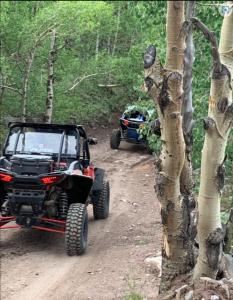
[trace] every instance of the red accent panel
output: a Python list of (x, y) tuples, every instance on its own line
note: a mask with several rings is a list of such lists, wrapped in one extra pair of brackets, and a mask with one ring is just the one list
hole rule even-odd
[(63, 230), (52, 229), (50, 228), (39, 226), (32, 226), (33, 230), (34, 229), (50, 232), (63, 233), (65, 232), (65, 229)]
[(13, 216), (7, 216), (5, 217), (0, 217), (0, 222), (3, 221), (9, 221), (17, 219)]
[(5, 227), (3, 228), (4, 225), (10, 222), (15, 220), (15, 217), (9, 216), (11, 217), (7, 216), (9, 217), (0, 217), (0, 229), (5, 229)]
[(40, 217), (40, 220), (44, 221), (55, 222), (53, 223), (64, 224), (65, 226), (66, 222), (66, 221), (54, 219), (42, 217), (41, 219)]
[(1, 225), (3, 226), (0, 226), (0, 230), (5, 229), (18, 229), (22, 227), (19, 225), (5, 226)]

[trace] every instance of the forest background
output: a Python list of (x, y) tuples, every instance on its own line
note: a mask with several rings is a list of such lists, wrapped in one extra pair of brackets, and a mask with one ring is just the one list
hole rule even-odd
[[(11, 118), (20, 118), (22, 114), (22, 91), (28, 59), (35, 47), (35, 53), (28, 78), (26, 118), (43, 118), (47, 94), (48, 66), (48, 61), (51, 39), (49, 28), (56, 28), (56, 55), (54, 63), (54, 84), (53, 123), (76, 123), (94, 126), (101, 124), (117, 123), (117, 118), (127, 105), (136, 102), (143, 106), (151, 105), (149, 98), (141, 89), (144, 80), (143, 71), (143, 54), (148, 44), (155, 44), (160, 57), (164, 64), (166, 50), (163, 45), (165, 40), (166, 8), (166, 1), (1, 1), (0, 32), (1, 61), (0, 78), (0, 144), (2, 145), (7, 130), (6, 123)], [(201, 151), (204, 139), (203, 120), (207, 115), (211, 73), (211, 53), (209, 45), (200, 32), (194, 31), (194, 37), (196, 56), (193, 72), (193, 97), (195, 126), (193, 132), (194, 136), (193, 165), (197, 175), (200, 167)], [(196, 16), (206, 24), (219, 37), (223, 17), (219, 14), (218, 4), (223, 2), (211, 1), (198, 1), (196, 7)], [(223, 199), (223, 205), (226, 209), (233, 204), (233, 194), (231, 181), (233, 157), (233, 134), (231, 133), (226, 153), (227, 178), (226, 193)], [(227, 217), (227, 211), (223, 218)], [(44, 36), (39, 40), (40, 35)]]

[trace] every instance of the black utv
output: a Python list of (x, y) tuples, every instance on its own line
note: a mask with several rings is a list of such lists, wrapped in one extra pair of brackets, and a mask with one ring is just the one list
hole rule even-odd
[(66, 251), (68, 255), (79, 255), (85, 252), (87, 246), (88, 222), (87, 205), (92, 203), (94, 219), (106, 219), (109, 214), (109, 183), (105, 178), (105, 171), (94, 166), (90, 159), (89, 144), (95, 143), (95, 139), (88, 138), (83, 127), (78, 125), (43, 124), (25, 123), (14, 123), (9, 125), (9, 132), (3, 150), (3, 155), (0, 159), (0, 229), (13, 228), (29, 228), (65, 234)]

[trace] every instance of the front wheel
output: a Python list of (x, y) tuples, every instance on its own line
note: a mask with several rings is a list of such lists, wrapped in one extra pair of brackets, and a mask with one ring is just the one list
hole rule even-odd
[(109, 213), (110, 192), (109, 182), (104, 180), (102, 189), (100, 193), (99, 198), (97, 202), (93, 203), (93, 211), (94, 217), (96, 220), (99, 219), (104, 219), (108, 217)]
[(110, 139), (110, 147), (113, 149), (118, 149), (119, 145), (120, 145), (121, 135), (121, 131), (118, 129), (114, 129), (112, 132)]
[(81, 203), (75, 203), (70, 205), (68, 212), (66, 223), (65, 239), (66, 251), (69, 256), (78, 255), (80, 255), (84, 253), (87, 247), (88, 225), (88, 218), (87, 209), (85, 205)]

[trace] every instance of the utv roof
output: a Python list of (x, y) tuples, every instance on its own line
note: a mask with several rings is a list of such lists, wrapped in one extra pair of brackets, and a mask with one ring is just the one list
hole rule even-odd
[(68, 124), (60, 124), (42, 123), (23, 122), (10, 122), (8, 125), (9, 128), (18, 127), (22, 127), (47, 128), (58, 129), (69, 130), (67, 129), (73, 130), (71, 129), (76, 130), (78, 129), (80, 136), (87, 138), (87, 136), (83, 126), (82, 125)]
[(8, 125), (8, 127), (12, 128), (13, 127), (42, 127), (46, 128), (63, 129), (79, 129), (77, 128), (83, 129), (83, 127), (82, 125), (68, 124), (59, 124), (41, 123), (23, 122), (10, 122)]

